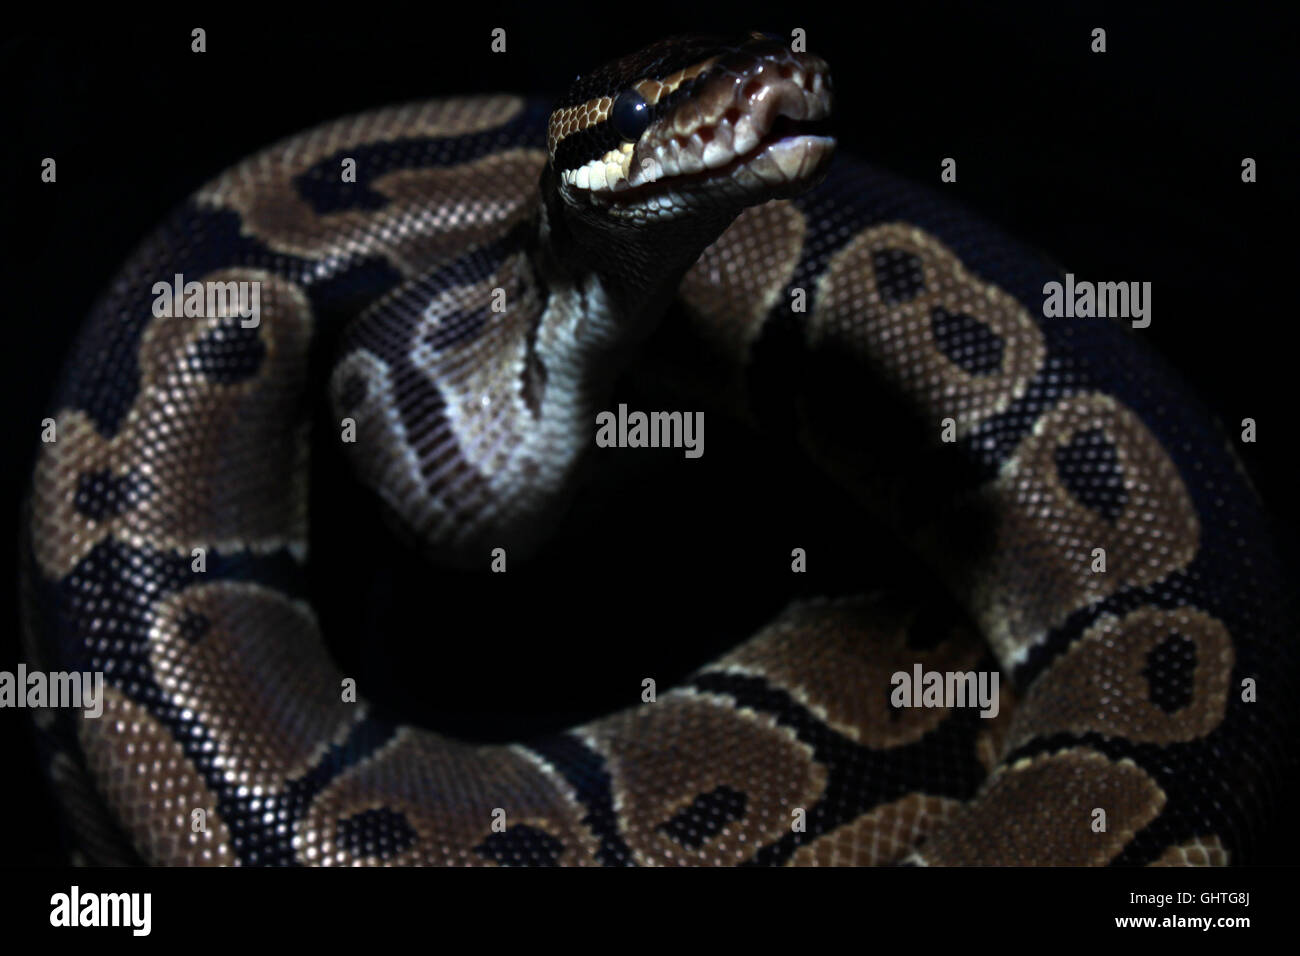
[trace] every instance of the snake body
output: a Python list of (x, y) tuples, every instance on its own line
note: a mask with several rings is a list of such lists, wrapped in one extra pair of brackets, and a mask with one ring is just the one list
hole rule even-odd
[[(1286, 644), (1284, 587), (1263, 511), (1228, 444), (1184, 386), (1117, 321), (1043, 317), (1043, 286), (1060, 276), (1033, 251), (931, 193), (843, 155), (815, 125), (830, 114), (830, 73), (819, 59), (754, 34), (740, 39), (673, 38), (580, 77), (557, 106), (508, 95), (446, 99), (374, 112), (319, 127), (265, 150), (201, 188), (129, 260), (81, 332), (56, 393), (57, 439), (40, 447), (28, 505), (26, 617), (32, 661), (50, 670), (102, 671), (108, 680), (103, 718), (59, 710), (39, 721), (76, 838), (88, 860), (169, 864), (1206, 864), (1248, 859), (1283, 764), (1294, 663)], [(572, 495), (610, 388), (667, 310), (689, 344), (678, 365), (712, 404), (800, 449), (922, 557), (964, 613), (939, 620), (916, 602), (884, 593), (801, 602), (681, 686), (582, 727), (512, 745), (473, 745), (391, 720), (346, 692), (307, 597), (309, 432), (324, 380), (332, 420), (353, 429), (345, 449), (389, 516), (433, 559), (487, 569), (494, 551), (524, 556), (540, 544)], [(1000, 671), (998, 717), (955, 706), (894, 707), (893, 674)], [(155, 284), (173, 279), (258, 283), (262, 315), (252, 328), (228, 308), (190, 318), (154, 315)]]

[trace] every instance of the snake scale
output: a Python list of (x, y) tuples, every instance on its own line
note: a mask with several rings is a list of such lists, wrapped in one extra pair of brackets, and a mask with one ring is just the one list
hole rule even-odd
[[(30, 659), (46, 669), (104, 672), (104, 716), (46, 711), (38, 722), (73, 835), (88, 861), (164, 864), (1220, 864), (1247, 860), (1277, 796), (1289, 725), (1286, 591), (1265, 515), (1228, 442), (1184, 386), (1117, 320), (1044, 317), (1043, 287), (1060, 273), (1032, 250), (930, 192), (832, 150), (830, 73), (824, 61), (768, 36), (672, 38), (580, 76), (557, 105), (505, 94), (446, 99), (375, 111), (310, 130), (254, 155), (197, 191), (130, 258), (81, 331), (54, 397), (57, 438), (40, 446), (26, 510), (24, 607)], [(803, 601), (677, 687), (586, 725), (509, 745), (474, 745), (386, 718), (378, 706), (348, 697), (307, 596), (309, 432), (320, 403), (354, 436), (343, 447), (390, 519), (432, 560), (484, 569), (497, 549), (523, 557), (543, 543), (574, 491), (613, 385), (668, 313), (682, 326), (681, 374), (711, 403), (809, 458), (922, 559), (963, 614), (939, 622), (918, 603), (886, 592)], [(998, 672), (997, 717), (956, 706), (894, 706), (893, 674)], [(203, 283), (250, 283), (260, 291), (260, 320), (221, 306), (190, 316), (157, 315), (155, 286), (178, 277)]]

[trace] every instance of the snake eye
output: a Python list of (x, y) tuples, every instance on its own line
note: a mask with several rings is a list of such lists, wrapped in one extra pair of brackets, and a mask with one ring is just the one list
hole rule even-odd
[(614, 129), (625, 141), (636, 141), (651, 122), (649, 104), (634, 90), (628, 89), (621, 93), (615, 101), (611, 113), (611, 121)]

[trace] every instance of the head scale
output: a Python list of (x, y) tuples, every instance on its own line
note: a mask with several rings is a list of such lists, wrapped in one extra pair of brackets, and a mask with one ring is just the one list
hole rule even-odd
[(579, 77), (549, 118), (548, 145), (555, 184), (564, 204), (579, 213), (619, 223), (667, 222), (709, 210), (732, 210), (804, 191), (822, 179), (835, 144), (823, 127), (831, 112), (831, 80), (825, 62), (759, 33), (736, 39), (690, 36), (667, 39)]

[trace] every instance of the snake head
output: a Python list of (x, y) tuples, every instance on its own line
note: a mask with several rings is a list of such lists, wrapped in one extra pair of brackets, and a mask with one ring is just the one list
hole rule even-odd
[(825, 128), (831, 114), (832, 96), (829, 69), (824, 61), (757, 32), (738, 40), (688, 35), (664, 40), (577, 78), (550, 117), (548, 135), (550, 161), (561, 196), (570, 206), (593, 208), (613, 219), (647, 222), (679, 218), (705, 208), (739, 208), (806, 191), (823, 178), (835, 144)]

